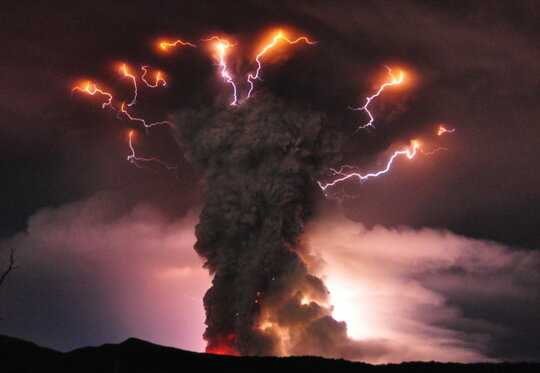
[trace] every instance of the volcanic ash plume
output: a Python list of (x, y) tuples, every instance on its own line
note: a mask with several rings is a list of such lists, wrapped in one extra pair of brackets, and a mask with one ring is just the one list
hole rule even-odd
[(203, 337), (207, 340), (207, 352), (246, 355), (273, 355), (312, 354), (335, 357), (358, 358), (362, 354), (361, 347), (347, 337), (345, 324), (331, 318), (331, 306), (327, 303), (328, 291), (321, 279), (309, 273), (309, 253), (299, 240), (306, 220), (312, 212), (314, 196), (319, 192), (315, 180), (322, 165), (337, 156), (340, 142), (330, 135), (329, 124), (321, 113), (292, 108), (288, 104), (271, 97), (260, 94), (249, 103), (233, 109), (206, 108), (195, 111), (184, 111), (178, 115), (179, 139), (187, 149), (186, 157), (203, 172), (204, 188), (204, 204), (196, 230), (195, 251), (205, 259), (207, 268), (214, 276), (211, 287), (204, 297), (207, 327)]

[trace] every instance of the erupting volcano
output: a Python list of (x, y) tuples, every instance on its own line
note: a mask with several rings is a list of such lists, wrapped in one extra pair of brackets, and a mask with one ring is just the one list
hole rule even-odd
[[(230, 355), (314, 355), (355, 359), (362, 358), (364, 345), (348, 337), (346, 324), (332, 318), (333, 308), (329, 301), (329, 291), (317, 273), (317, 262), (302, 239), (305, 225), (314, 212), (316, 198), (328, 194), (328, 189), (348, 180), (364, 181), (388, 173), (397, 157), (412, 159), (419, 153), (427, 155), (435, 153), (422, 151), (419, 140), (412, 140), (409, 147), (395, 151), (387, 161), (386, 166), (365, 175), (354, 171), (354, 167), (346, 165), (338, 169), (332, 168), (340, 159), (343, 136), (326, 114), (311, 108), (303, 108), (263, 90), (253, 94), (254, 82), (261, 79), (263, 58), (274, 52), (279, 45), (289, 47), (299, 45), (312, 46), (317, 43), (306, 36), (290, 37), (280, 28), (256, 53), (254, 71), (247, 73), (247, 94), (241, 100), (242, 86), (236, 84), (229, 61), (230, 50), (238, 44), (216, 35), (201, 39), (201, 43), (210, 43), (210, 54), (222, 79), (233, 91), (228, 105), (218, 100), (213, 104), (178, 112), (173, 121), (148, 122), (142, 118), (132, 116), (126, 109), (137, 103), (137, 82), (139, 78), (149, 89), (167, 85), (160, 70), (156, 70), (154, 84), (146, 80), (148, 65), (141, 66), (142, 76), (134, 76), (126, 63), (120, 65), (119, 74), (133, 82), (133, 94), (129, 101), (115, 99), (116, 95), (102, 90), (93, 82), (75, 86), (72, 91), (94, 96), (97, 92), (108, 99), (101, 106), (112, 109), (145, 129), (165, 125), (174, 129), (185, 156), (202, 175), (204, 203), (196, 229), (196, 251), (213, 277), (211, 288), (205, 293), (206, 329), (204, 333), (207, 352)], [(385, 90), (404, 83), (406, 77), (401, 68), (394, 76), (391, 67), (386, 67), (389, 76), (358, 110), (366, 113), (370, 122), (361, 128), (373, 127), (374, 115), (367, 106)], [(130, 130), (128, 140), (130, 153), (126, 159), (138, 167), (152, 163), (168, 170), (177, 170), (157, 157), (138, 157), (132, 140), (134, 132)], [(196, 47), (195, 44), (178, 39), (174, 41), (161, 40), (158, 44), (160, 52), (168, 52), (170, 48)], [(328, 169), (333, 180), (325, 182), (319, 180), (328, 178)]]
[(203, 172), (205, 201), (196, 230), (197, 242), (194, 249), (206, 260), (205, 265), (214, 276), (211, 287), (204, 297), (207, 327), (204, 336), (208, 343), (207, 351), (230, 354), (261, 355), (319, 354), (325, 356), (344, 356), (346, 348), (350, 357), (356, 353), (343, 330), (343, 325), (331, 318), (331, 308), (327, 303), (328, 292), (322, 280), (310, 272), (309, 249), (302, 245), (301, 236), (305, 222), (313, 212), (315, 195), (320, 192), (315, 181), (327, 162), (335, 158), (339, 151), (339, 142), (324, 114), (292, 107), (268, 94), (258, 94), (250, 103), (232, 110), (219, 107), (185, 111), (178, 114), (176, 120), (181, 142), (189, 148), (186, 157)]

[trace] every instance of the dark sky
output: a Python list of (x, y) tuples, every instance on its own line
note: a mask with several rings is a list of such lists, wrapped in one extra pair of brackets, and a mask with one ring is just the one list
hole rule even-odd
[[(2, 190), (0, 197), (0, 236), (4, 241), (27, 228), (29, 218), (44, 207), (56, 207), (88, 198), (98, 193), (107, 193), (120, 211), (138, 203), (151, 206), (172, 219), (184, 216), (188, 210), (199, 208), (199, 185), (197, 177), (168, 130), (162, 127), (143, 137), (140, 150), (178, 164), (177, 176), (166, 171), (137, 169), (124, 160), (127, 155), (126, 133), (133, 125), (100, 108), (96, 102), (70, 94), (72, 83), (87, 76), (129, 94), (127, 83), (120, 81), (112, 66), (118, 60), (161, 67), (171, 79), (168, 90), (147, 92), (139, 109), (150, 118), (161, 119), (182, 108), (210, 104), (226, 90), (216, 79), (212, 63), (205, 54), (184, 50), (167, 58), (156, 54), (152, 43), (160, 36), (177, 36), (196, 41), (212, 32), (224, 32), (246, 45), (257, 41), (261, 31), (276, 25), (290, 25), (318, 40), (317, 46), (289, 55), (288, 60), (265, 66), (265, 80), (258, 85), (295, 104), (302, 104), (327, 113), (341, 134), (348, 137), (343, 162), (369, 169), (380, 162), (388, 148), (417, 137), (435, 141), (450, 150), (397, 167), (390, 176), (360, 185), (347, 186), (347, 193), (354, 196), (341, 205), (347, 217), (370, 227), (374, 225), (445, 229), (470, 238), (496, 241), (509, 247), (536, 251), (540, 246), (540, 175), (538, 171), (540, 135), (538, 98), (540, 93), (539, 2), (381, 1), (234, 1), (89, 2), (20, 1), (5, 5), (0, 17), (2, 46), (0, 70), (0, 135)], [(408, 89), (388, 95), (376, 106), (377, 130), (351, 136), (363, 116), (346, 108), (360, 104), (382, 74), (385, 64), (405, 66), (415, 79)], [(457, 132), (441, 139), (433, 138), (434, 125), (440, 122), (448, 123)], [(321, 206), (337, 204), (321, 195)], [(238, 60), (237, 69), (245, 69), (249, 60)]]

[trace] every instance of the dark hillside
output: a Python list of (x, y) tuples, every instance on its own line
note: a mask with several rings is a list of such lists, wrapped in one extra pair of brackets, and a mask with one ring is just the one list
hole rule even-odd
[(520, 373), (540, 371), (540, 364), (534, 363), (468, 364), (440, 363), (409, 363), (382, 365), (375, 365), (314, 357), (290, 357), (286, 358), (264, 357), (233, 357), (191, 352), (157, 345), (137, 339), (131, 338), (119, 344), (107, 344), (97, 347), (87, 347), (64, 353), (40, 347), (32, 343), (6, 336), (0, 336), (0, 360), (2, 373), (23, 372), (112, 372), (116, 373), (125, 372), (203, 372), (214, 370), (221, 372), (233, 372), (242, 371), (258, 373), (263, 372), (434, 372), (498, 372), (516, 372)]

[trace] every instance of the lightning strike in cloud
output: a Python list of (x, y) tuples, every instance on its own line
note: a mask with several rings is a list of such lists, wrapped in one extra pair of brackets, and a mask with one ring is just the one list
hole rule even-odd
[(113, 98), (112, 94), (98, 87), (97, 84), (91, 81), (87, 81), (82, 84), (77, 86), (72, 89), (72, 92), (79, 92), (93, 96), (99, 94), (107, 97), (107, 99), (102, 105), (103, 110), (106, 106), (111, 106)]
[(261, 61), (264, 55), (276, 46), (280, 41), (284, 41), (290, 44), (296, 44), (300, 42), (303, 42), (310, 45), (316, 44), (316, 41), (311, 41), (308, 37), (304, 36), (299, 37), (294, 40), (289, 39), (282, 30), (278, 30), (276, 34), (273, 37), (271, 42), (263, 47), (257, 55), (255, 59), (257, 67), (254, 73), (249, 73), (248, 76), (247, 81), (249, 85), (249, 89), (246, 98), (246, 100), (250, 98), (254, 87), (254, 81), (260, 79), (260, 75), (262, 67), (262, 63)]
[[(394, 152), (388, 160), (384, 168), (379, 170), (364, 174), (357, 172), (355, 167), (349, 166), (344, 166), (339, 169), (330, 169), (335, 179), (326, 183), (318, 181), (319, 187), (324, 191), (331, 187), (348, 180), (364, 181), (387, 174), (392, 168), (396, 159), (402, 157), (412, 159), (419, 153), (426, 155), (431, 155), (448, 149), (441, 146), (430, 151), (425, 151), (417, 140), (412, 140), (409, 146)], [(260, 80), (264, 57), (281, 42), (293, 45), (301, 42), (310, 45), (317, 44), (306, 36), (301, 36), (291, 40), (282, 30), (278, 30), (273, 36), (270, 42), (264, 45), (258, 52), (255, 59), (257, 67), (254, 71), (248, 74), (247, 81), (249, 85), (246, 100), (251, 97), (254, 87), (254, 81)], [(232, 97), (230, 105), (238, 105), (237, 88), (227, 63), (228, 50), (236, 45), (224, 38), (217, 36), (212, 36), (202, 40), (208, 42), (215, 42), (212, 46), (220, 74), (224, 81), (232, 87)], [(374, 117), (369, 108), (374, 99), (381, 95), (386, 88), (397, 85), (402, 84), (405, 78), (405, 73), (401, 69), (396, 76), (390, 67), (386, 67), (389, 77), (371, 96), (366, 97), (364, 105), (352, 110), (365, 111), (369, 118), (367, 123), (358, 127), (358, 129), (374, 127)], [(139, 123), (146, 129), (160, 125), (173, 125), (170, 121), (147, 122), (144, 118), (136, 117), (127, 110), (136, 103), (138, 91), (137, 78), (130, 71), (126, 63), (120, 66), (120, 73), (133, 82), (134, 90), (133, 99), (127, 104), (122, 102), (119, 108), (119, 114), (123, 114), (129, 120)], [(102, 104), (102, 108), (109, 106), (114, 109), (112, 102), (113, 98), (112, 94), (99, 88), (96, 84), (89, 80), (82, 84), (74, 87), (72, 91), (77, 91), (91, 95), (102, 94), (108, 99)], [(154, 88), (168, 85), (161, 71), (156, 71), (151, 82), (148, 78), (150, 74), (148, 66), (142, 66), (140, 79), (147, 87)], [(134, 131), (129, 132), (129, 146), (131, 153), (126, 159), (140, 168), (139, 162), (156, 162), (168, 169), (173, 169), (173, 167), (156, 158), (145, 158), (136, 156), (132, 140)], [(161, 50), (165, 51), (178, 46), (185, 46), (196, 47), (195, 44), (178, 39), (174, 41), (160, 41), (158, 45)], [(438, 136), (456, 131), (439, 125), (437, 129)]]
[(319, 187), (325, 192), (327, 189), (347, 180), (356, 179), (361, 182), (376, 177), (383, 175), (389, 172), (391, 169), (395, 160), (399, 157), (405, 157), (410, 160), (416, 156), (421, 147), (420, 141), (412, 140), (410, 146), (394, 152), (387, 162), (385, 167), (383, 169), (365, 174), (351, 171), (352, 172), (347, 172), (346, 170), (353, 167), (349, 166), (343, 166), (340, 170), (331, 169), (332, 173), (338, 177), (332, 181), (327, 183), (318, 182)]
[(374, 128), (374, 117), (370, 110), (369, 111), (369, 106), (373, 100), (381, 94), (388, 87), (397, 85), (402, 84), (405, 78), (405, 74), (401, 69), (397, 78), (393, 73), (391, 67), (385, 66), (388, 72), (390, 79), (381, 85), (376, 92), (372, 95), (367, 97), (364, 105), (360, 107), (352, 108), (352, 110), (359, 111), (364, 111), (368, 115), (369, 119), (367, 123), (358, 127), (357, 130), (365, 129), (370, 128)]
[(147, 129), (160, 125), (173, 125), (173, 123), (169, 121), (162, 121), (152, 122), (148, 123), (145, 119), (137, 117), (132, 116), (127, 110), (126, 105), (125, 103), (121, 103), (120, 108), (120, 113), (124, 114), (130, 121), (134, 121), (139, 123), (144, 126), (143, 127)]
[(133, 106), (136, 102), (138, 93), (138, 88), (136, 78), (129, 70), (127, 64), (123, 63), (124, 64), (121, 64), (119, 69), (121, 74), (126, 78), (130, 79), (132, 81), (134, 90), (133, 97), (131, 101), (128, 104), (129, 107)]
[(159, 70), (155, 72), (154, 77), (154, 83), (150, 83), (147, 79), (148, 71), (149, 67), (147, 66), (142, 66), (141, 69), (143, 72), (140, 78), (141, 80), (147, 87), (152, 88), (156, 88), (160, 86), (164, 87), (168, 84), (167, 83), (163, 76), (163, 73)]
[(168, 51), (172, 48), (174, 48), (180, 46), (188, 46), (196, 49), (196, 45), (190, 42), (184, 41), (180, 39), (176, 39), (178, 40), (170, 41), (166, 40), (162, 40), (158, 42), (158, 48), (163, 51)]
[(134, 130), (130, 130), (128, 134), (128, 145), (131, 153), (127, 156), (126, 160), (131, 163), (138, 168), (144, 168), (138, 163), (143, 162), (149, 162), (158, 164), (166, 169), (170, 171), (177, 169), (178, 166), (170, 165), (156, 157), (138, 157), (136, 154), (135, 149), (133, 144)]
[(202, 40), (205, 41), (217, 41), (214, 45), (216, 52), (216, 58), (218, 62), (220, 69), (220, 74), (225, 82), (231, 85), (233, 92), (233, 97), (230, 103), (231, 106), (235, 106), (238, 100), (237, 97), (237, 88), (235, 83), (229, 71), (226, 60), (227, 50), (235, 45), (225, 39), (221, 38), (217, 36), (213, 36)]

